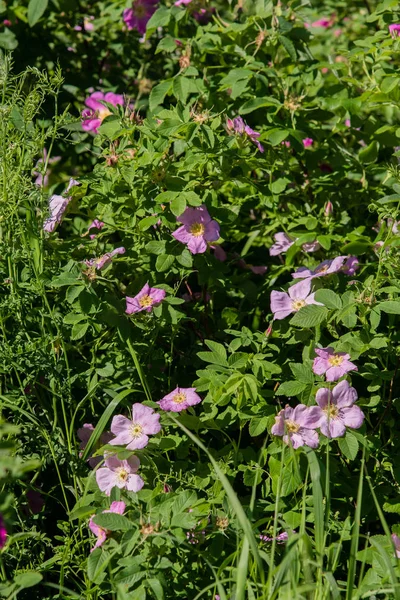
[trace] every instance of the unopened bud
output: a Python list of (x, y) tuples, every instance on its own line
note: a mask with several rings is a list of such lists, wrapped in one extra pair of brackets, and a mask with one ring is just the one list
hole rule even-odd
[(326, 216), (330, 216), (333, 212), (333, 206), (331, 202), (332, 201), (328, 201), (325, 205), (324, 211), (324, 215)]

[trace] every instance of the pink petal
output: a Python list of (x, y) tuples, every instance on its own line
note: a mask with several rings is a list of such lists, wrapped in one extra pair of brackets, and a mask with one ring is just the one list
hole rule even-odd
[(329, 400), (332, 405), (332, 396), (330, 390), (327, 388), (321, 388), (317, 391), (316, 396), (316, 401), (320, 408), (324, 409), (325, 408), (329, 405)]
[(112, 489), (116, 484), (116, 476), (114, 472), (107, 468), (99, 468), (96, 473), (96, 480), (99, 487), (101, 491), (103, 491), (106, 495), (110, 495)]
[(289, 288), (288, 293), (291, 299), (305, 299), (310, 294), (311, 288), (311, 282), (310, 278), (295, 284)]
[(357, 400), (358, 396), (357, 392), (355, 388), (351, 387), (348, 381), (344, 380), (335, 386), (333, 390), (333, 395), (335, 402), (339, 408), (349, 407)]
[[(197, 236), (190, 236), (191, 238), (187, 244), (188, 248), (192, 253), (193, 254), (204, 253), (207, 249), (207, 244), (204, 238), (205, 237), (200, 236), (196, 237)], [(212, 240), (213, 241), (219, 237), (218, 235), (218, 237)]]
[(293, 312), (291, 301), (288, 294), (284, 292), (272, 291), (270, 296), (271, 308), (271, 312), (275, 314), (275, 319), (279, 320), (284, 318)]
[(365, 416), (361, 409), (357, 406), (350, 406), (352, 407), (341, 408), (340, 413), (346, 426), (356, 429), (362, 426)]
[(125, 433), (130, 430), (129, 429), (132, 424), (132, 423), (129, 419), (122, 415), (116, 415), (113, 419), (111, 425), (111, 431), (114, 435), (118, 435), (121, 433)]
[(143, 480), (139, 475), (133, 474), (134, 475), (130, 475), (126, 484), (126, 489), (130, 491), (137, 492), (141, 489), (142, 489), (144, 485), (144, 481)]

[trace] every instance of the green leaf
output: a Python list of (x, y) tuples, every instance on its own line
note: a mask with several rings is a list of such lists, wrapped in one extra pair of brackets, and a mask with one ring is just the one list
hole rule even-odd
[(171, 201), (170, 206), (171, 211), (175, 216), (179, 217), (185, 211), (186, 207), (186, 200), (184, 195), (183, 194), (179, 194)]
[(177, 514), (172, 517), (171, 522), (171, 527), (187, 529), (191, 529), (195, 527), (198, 519), (197, 517), (193, 516), (189, 513), (185, 513), (181, 514)]
[(308, 384), (314, 384), (314, 376), (312, 371), (311, 366), (307, 366), (301, 363), (290, 363), (289, 366), (296, 380), (297, 381)]
[(75, 324), (72, 329), (71, 336), (71, 340), (77, 340), (83, 338), (86, 333), (89, 327), (89, 323), (87, 322), (81, 323), (81, 322)]
[(158, 241), (154, 240), (146, 244), (146, 251), (151, 254), (157, 254), (155, 255), (165, 254), (166, 242), (164, 241)]
[(376, 307), (373, 307), (378, 310), (382, 311), (388, 314), (400, 314), (400, 301), (382, 301), (384, 302), (380, 302)]
[(93, 521), (98, 525), (104, 529), (111, 531), (126, 531), (133, 528), (133, 523), (129, 519), (122, 515), (115, 513), (106, 513), (104, 512), (93, 517)]
[(369, 251), (374, 245), (370, 242), (358, 241), (354, 241), (347, 244), (342, 247), (342, 251), (347, 254), (352, 254), (357, 256), (365, 253)]
[(320, 324), (325, 320), (328, 314), (328, 310), (324, 306), (312, 305), (307, 305), (302, 308), (294, 315), (290, 321), (290, 324), (306, 328), (310, 328)]
[(359, 444), (357, 439), (351, 432), (347, 431), (345, 436), (338, 439), (338, 444), (341, 451), (349, 460), (354, 460), (358, 452)]
[(173, 92), (176, 98), (181, 102), (185, 104), (190, 91), (191, 83), (189, 79), (183, 76), (177, 76), (173, 82)]
[(170, 9), (164, 6), (160, 6), (155, 12), (147, 23), (146, 29), (147, 36), (153, 30), (159, 27), (164, 27), (169, 24), (171, 13)]
[(101, 548), (97, 548), (92, 552), (90, 553), (87, 562), (87, 575), (89, 580), (96, 583), (100, 583), (104, 577), (104, 570), (106, 567), (109, 560), (108, 556), (103, 552)]
[(399, 202), (400, 200), (400, 194), (392, 194), (383, 197), (376, 202), (379, 204), (385, 204), (393, 202)]
[(253, 417), (250, 422), (249, 427), (249, 432), (252, 437), (256, 437), (262, 434), (267, 428), (269, 418), (265, 416), (261, 417)]
[(15, 577), (14, 582), (20, 589), (24, 589), (32, 587), (40, 583), (43, 578), (41, 574), (37, 572), (31, 571), (20, 573)]
[(181, 255), (176, 256), (176, 259), (178, 263), (184, 267), (189, 268), (193, 267), (193, 257), (191, 253), (186, 249), (184, 249)]
[(270, 106), (274, 106), (278, 107), (282, 105), (276, 98), (271, 97), (269, 98), (253, 98), (245, 102), (239, 110), (239, 114), (247, 114), (252, 112), (260, 108)]
[(278, 37), (280, 42), (283, 46), (293, 61), (297, 61), (297, 57), (296, 50), (292, 41), (288, 38), (284, 36), (280, 35)]
[(139, 228), (141, 231), (145, 231), (149, 229), (150, 227), (155, 225), (158, 222), (159, 218), (156, 214), (156, 216), (149, 216), (144, 218), (139, 221)]
[(150, 94), (149, 99), (149, 107), (152, 112), (158, 106), (163, 103), (165, 97), (170, 91), (172, 84), (171, 80), (167, 80), (162, 82), (153, 88)]
[(315, 295), (315, 299), (320, 302), (325, 306), (330, 309), (338, 309), (338, 310), (342, 308), (342, 302), (340, 296), (331, 290), (327, 289), (318, 289)]
[(46, 9), (48, 4), (48, 0), (30, 0), (28, 6), (28, 11), (27, 13), (29, 26), (32, 27), (37, 23), (44, 13)]
[[(66, 299), (71, 305), (85, 288), (84, 286), (78, 286), (80, 285), (76, 286), (72, 286), (67, 289), (66, 295)], [(64, 321), (65, 323), (65, 319), (64, 317)]]
[(379, 146), (378, 142), (374, 140), (367, 147), (363, 148), (359, 151), (359, 155), (358, 156), (361, 163), (369, 164), (375, 162), (378, 156)]
[(17, 38), (13, 32), (10, 29), (6, 28), (4, 32), (0, 33), (0, 48), (2, 48), (6, 50), (13, 50), (18, 46), (18, 42)]
[(301, 393), (306, 389), (307, 385), (306, 383), (298, 381), (288, 381), (281, 383), (276, 392), (277, 396), (284, 395), (290, 397), (295, 396)]
[(116, 115), (110, 115), (103, 121), (99, 128), (99, 133), (105, 136), (110, 139), (113, 139), (116, 133), (121, 130), (120, 118)]
[(175, 258), (173, 255), (162, 254), (157, 257), (156, 264), (156, 270), (159, 272), (163, 272), (169, 269), (173, 263)]
[(164, 595), (163, 588), (161, 583), (158, 579), (154, 578), (148, 578), (146, 582), (147, 584), (152, 590), (157, 600), (164, 600)]

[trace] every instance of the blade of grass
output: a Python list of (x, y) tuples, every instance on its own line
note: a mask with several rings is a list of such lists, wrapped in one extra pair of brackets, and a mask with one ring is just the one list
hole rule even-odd
[(359, 535), (361, 514), (361, 510), (363, 490), (364, 463), (365, 459), (365, 447), (363, 447), (363, 451), (360, 470), (360, 475), (357, 496), (357, 500), (353, 526), (348, 570), (347, 586), (346, 595), (346, 600), (351, 600), (353, 596), (356, 565), (356, 555), (358, 550), (359, 540)]

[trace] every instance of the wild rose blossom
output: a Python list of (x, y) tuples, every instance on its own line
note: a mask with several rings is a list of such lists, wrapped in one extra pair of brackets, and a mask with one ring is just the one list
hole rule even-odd
[(396, 558), (400, 558), (400, 537), (393, 533), (391, 536), (395, 547)]
[(315, 252), (320, 249), (321, 246), (320, 245), (318, 241), (314, 241), (312, 242), (307, 242), (302, 245), (302, 250), (308, 253), (312, 253)]
[(328, 28), (333, 24), (335, 20), (334, 16), (330, 17), (331, 18), (324, 17), (317, 20), (312, 23), (311, 22), (311, 27), (319, 27)]
[(346, 426), (355, 429), (360, 428), (364, 420), (364, 414), (358, 406), (353, 406), (358, 397), (356, 390), (349, 385), (348, 381), (343, 380), (331, 390), (327, 388), (322, 388), (317, 391), (316, 399), (319, 409), (319, 415), (315, 413), (315, 423), (326, 437), (331, 438), (343, 437), (346, 431)]
[(146, 25), (157, 8), (158, 0), (133, 0), (132, 7), (124, 10), (123, 13), (123, 19), (129, 30), (136, 29), (142, 36), (146, 31)]
[(109, 92), (105, 94), (100, 91), (96, 91), (89, 96), (85, 101), (85, 105), (88, 107), (82, 111), (82, 127), (84, 131), (91, 132), (97, 134), (102, 121), (111, 114), (110, 110), (101, 102), (104, 101), (114, 106), (120, 105), (124, 105), (124, 98), (122, 95)]
[(285, 232), (279, 232), (273, 235), (275, 242), (269, 249), (270, 256), (276, 256), (281, 254), (286, 251), (294, 244), (296, 240), (289, 237)]
[(184, 224), (173, 232), (172, 236), (179, 241), (187, 245), (192, 254), (203, 253), (207, 250), (207, 242), (214, 242), (218, 240), (220, 236), (220, 227), (217, 221), (212, 219), (207, 209), (206, 205), (202, 205), (194, 208), (190, 207), (186, 208), (183, 214), (176, 218), (178, 221)]
[[(110, 533), (109, 531), (101, 527), (94, 523), (93, 519), (94, 515), (89, 519), (89, 527), (92, 532), (97, 538), (96, 542), (94, 546), (91, 550), (92, 553), (96, 548), (101, 546), (106, 541), (107, 537)], [(115, 501), (110, 504), (110, 509), (102, 511), (101, 515), (102, 514), (107, 513), (114, 513), (122, 515), (124, 513), (126, 506), (123, 501)]]
[(353, 276), (358, 268), (359, 268), (359, 263), (358, 258), (354, 256), (350, 256), (345, 263), (342, 268), (342, 272), (349, 276)]
[(312, 138), (305, 138), (302, 140), (304, 148), (311, 147), (313, 145), (314, 141)]
[(347, 258), (346, 256), (339, 256), (333, 259), (326, 260), (321, 263), (313, 270), (309, 269), (305, 267), (300, 267), (295, 273), (291, 273), (293, 278), (312, 278), (324, 276), (339, 272), (342, 268), (344, 263)]
[(196, 393), (196, 388), (183, 388), (177, 387), (177, 388), (157, 402), (162, 409), (167, 411), (180, 412), (184, 410), (201, 402), (202, 398)]
[[(104, 227), (105, 223), (97, 219), (94, 219), (90, 225), (89, 225), (87, 233), (90, 233), (91, 228), (92, 229), (96, 229), (100, 230)], [(90, 239), (94, 239), (96, 238), (96, 234), (91, 234), (89, 235)]]
[(306, 445), (312, 448), (318, 447), (319, 439), (317, 432), (315, 430), (318, 426), (320, 418), (320, 412), (317, 406), (310, 407), (300, 404), (293, 409), (288, 405), (278, 413), (275, 419), (275, 423), (270, 430), (272, 434), (278, 436), (283, 436), (283, 440), (286, 444), (291, 445), (296, 449), (302, 446)]
[(271, 291), (271, 311), (274, 315), (274, 320), (281, 320), (293, 313), (298, 311), (303, 307), (310, 304), (323, 305), (314, 299), (315, 294), (311, 293), (311, 282), (309, 278), (292, 286), (288, 289), (288, 293), (285, 292)]
[(114, 256), (117, 255), (124, 254), (126, 251), (124, 247), (119, 247), (110, 252), (109, 252), (98, 258), (90, 259), (85, 260), (84, 263), (89, 267), (93, 267), (98, 270), (102, 269), (110, 264)]
[(151, 288), (147, 282), (140, 292), (134, 297), (126, 297), (126, 314), (130, 314), (143, 311), (151, 312), (154, 306), (159, 305), (165, 297), (167, 293), (163, 290), (158, 288)]
[(233, 132), (238, 135), (247, 137), (257, 146), (258, 150), (262, 153), (264, 152), (264, 148), (258, 140), (260, 134), (249, 127), (241, 117), (237, 117), (233, 119), (227, 119), (227, 128), (229, 132)]
[[(94, 430), (95, 429), (93, 425), (89, 423), (85, 423), (82, 427), (77, 430), (77, 435), (81, 443), (79, 447), (82, 452), (85, 449)], [(94, 449), (97, 449), (109, 443), (113, 436), (111, 433), (106, 431), (102, 433), (98, 442)], [(102, 461), (102, 456), (96, 457), (89, 456), (88, 461), (89, 465), (93, 468)]]
[(328, 347), (326, 348), (316, 348), (315, 351), (317, 355), (313, 362), (313, 372), (318, 375), (326, 375), (326, 381), (335, 381), (352, 370), (358, 370), (357, 366), (350, 362), (350, 355), (343, 352), (336, 353), (333, 348)]
[(68, 185), (66, 189), (63, 193), (63, 195), (54, 195), (50, 197), (49, 202), (49, 210), (50, 216), (44, 221), (43, 226), (43, 230), (49, 233), (53, 233), (57, 225), (61, 223), (62, 220), (67, 207), (73, 197), (67, 195), (71, 188), (81, 183), (71, 178)]
[(114, 416), (111, 426), (111, 431), (116, 437), (110, 441), (110, 445), (117, 445), (126, 446), (127, 449), (131, 450), (144, 448), (148, 444), (149, 440), (148, 436), (159, 433), (161, 429), (160, 421), (160, 415), (155, 413), (153, 409), (140, 403), (135, 403), (132, 407), (132, 418), (129, 419), (122, 415), (118, 415)]
[(140, 465), (140, 461), (135, 455), (126, 460), (119, 460), (116, 456), (111, 456), (106, 458), (104, 467), (98, 469), (96, 473), (96, 480), (100, 490), (109, 496), (114, 486), (123, 489), (134, 492), (138, 492), (143, 487), (144, 483), (143, 479), (136, 474)]
[(400, 24), (390, 24), (388, 28), (391, 36), (394, 38), (400, 36)]

